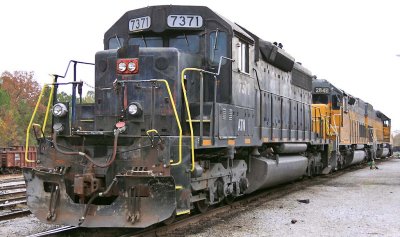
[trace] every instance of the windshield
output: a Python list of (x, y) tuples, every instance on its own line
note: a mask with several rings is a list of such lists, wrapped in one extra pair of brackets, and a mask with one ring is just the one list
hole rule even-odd
[(313, 94), (312, 98), (313, 100), (313, 104), (328, 104), (328, 95), (322, 94)]
[(139, 47), (163, 47), (163, 39), (160, 37), (147, 37), (142, 36), (138, 37), (130, 38), (128, 42), (129, 45), (139, 45)]
[(124, 38), (118, 37), (112, 37), (114, 38), (110, 38), (109, 41), (108, 48), (111, 49), (117, 49), (123, 46), (124, 40)]
[[(177, 35), (166, 38), (150, 36), (136, 36), (129, 39), (128, 44), (131, 45), (139, 45), (139, 47), (171, 47), (179, 49), (186, 52), (194, 53), (198, 53), (200, 50), (200, 35), (191, 35), (183, 34), (181, 35)], [(169, 46), (163, 46), (167, 44)], [(167, 42), (169, 43), (164, 43), (164, 41)]]
[(186, 52), (194, 53), (198, 53), (200, 49), (200, 37), (197, 35), (189, 35), (183, 34), (185, 35), (180, 35), (175, 37), (171, 37), (169, 40), (169, 47), (172, 47), (180, 49)]

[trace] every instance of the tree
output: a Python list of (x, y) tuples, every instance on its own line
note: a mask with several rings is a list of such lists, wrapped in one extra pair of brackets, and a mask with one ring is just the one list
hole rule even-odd
[(95, 101), (95, 92), (93, 91), (88, 91), (86, 95), (82, 100), (83, 103), (94, 103)]
[[(1, 74), (0, 80), (3, 84), (0, 84), (0, 146), (20, 145), (25, 144), (26, 130), (27, 127), (41, 91), (41, 87), (39, 85), (33, 78), (34, 72), (16, 71), (13, 73), (6, 71)], [(43, 121), (44, 113), (49, 92), (46, 92), (38, 109), (37, 121)]]

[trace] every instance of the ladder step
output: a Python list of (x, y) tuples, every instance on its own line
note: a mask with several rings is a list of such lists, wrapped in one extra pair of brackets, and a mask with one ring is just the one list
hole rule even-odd
[(78, 121), (82, 122), (94, 122), (94, 120), (92, 119), (82, 119)]

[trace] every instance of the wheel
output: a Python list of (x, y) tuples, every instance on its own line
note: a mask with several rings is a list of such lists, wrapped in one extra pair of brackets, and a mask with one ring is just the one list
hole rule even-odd
[(201, 213), (205, 213), (208, 209), (209, 205), (210, 204), (206, 203), (206, 200), (200, 200), (202, 201), (198, 201), (194, 203), (195, 208)]

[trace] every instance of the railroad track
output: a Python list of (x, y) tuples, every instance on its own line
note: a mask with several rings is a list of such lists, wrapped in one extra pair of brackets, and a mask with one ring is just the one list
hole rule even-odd
[(21, 183), (21, 181), (15, 182), (14, 181), (11, 183), (9, 182), (5, 185), (0, 186), (0, 209), (2, 209), (15, 206), (19, 204), (26, 204), (26, 188), (25, 183)]
[(35, 234), (27, 236), (30, 237), (35, 237), (52, 236), (56, 236), (58, 234), (63, 234), (70, 233), (75, 230), (79, 228), (80, 227), (68, 226), (65, 226), (61, 227), (49, 230)]
[(25, 189), (26, 187), (25, 183), (21, 183), (21, 184), (8, 185), (0, 186), (0, 193), (4, 193), (2, 191), (12, 190), (17, 189)]
[(24, 216), (31, 214), (30, 210), (26, 208), (26, 186), (22, 177), (0, 180), (0, 220), (2, 221)]
[(0, 179), (0, 185), (4, 184), (5, 183), (17, 182), (24, 181), (24, 178), (22, 177), (16, 177), (14, 178)]
[[(82, 236), (89, 237), (102, 236), (106, 237), (110, 236), (129, 237), (147, 237), (178, 236), (183, 236), (188, 233), (190, 233), (195, 225), (201, 223), (204, 227), (212, 225), (216, 220), (233, 217), (244, 210), (252, 209), (264, 203), (287, 195), (305, 188), (325, 183), (348, 172), (366, 167), (368, 164), (362, 164), (349, 167), (327, 175), (315, 177), (311, 179), (307, 178), (265, 190), (259, 191), (248, 196), (242, 197), (230, 204), (219, 207), (212, 207), (205, 213), (193, 213), (192, 215), (182, 218), (177, 219), (171, 224), (166, 226), (162, 224), (145, 229), (135, 229), (131, 230), (127, 229), (105, 228), (100, 228), (92, 229), (76, 227), (63, 227), (55, 229), (52, 231), (41, 232), (30, 237), (48, 236)], [(382, 160), (376, 160), (378, 165)]]
[(29, 209), (23, 209), (21, 210), (12, 210), (9, 212), (1, 213), (0, 216), (0, 221), (8, 220), (20, 217), (26, 216), (32, 213), (31, 212)]

